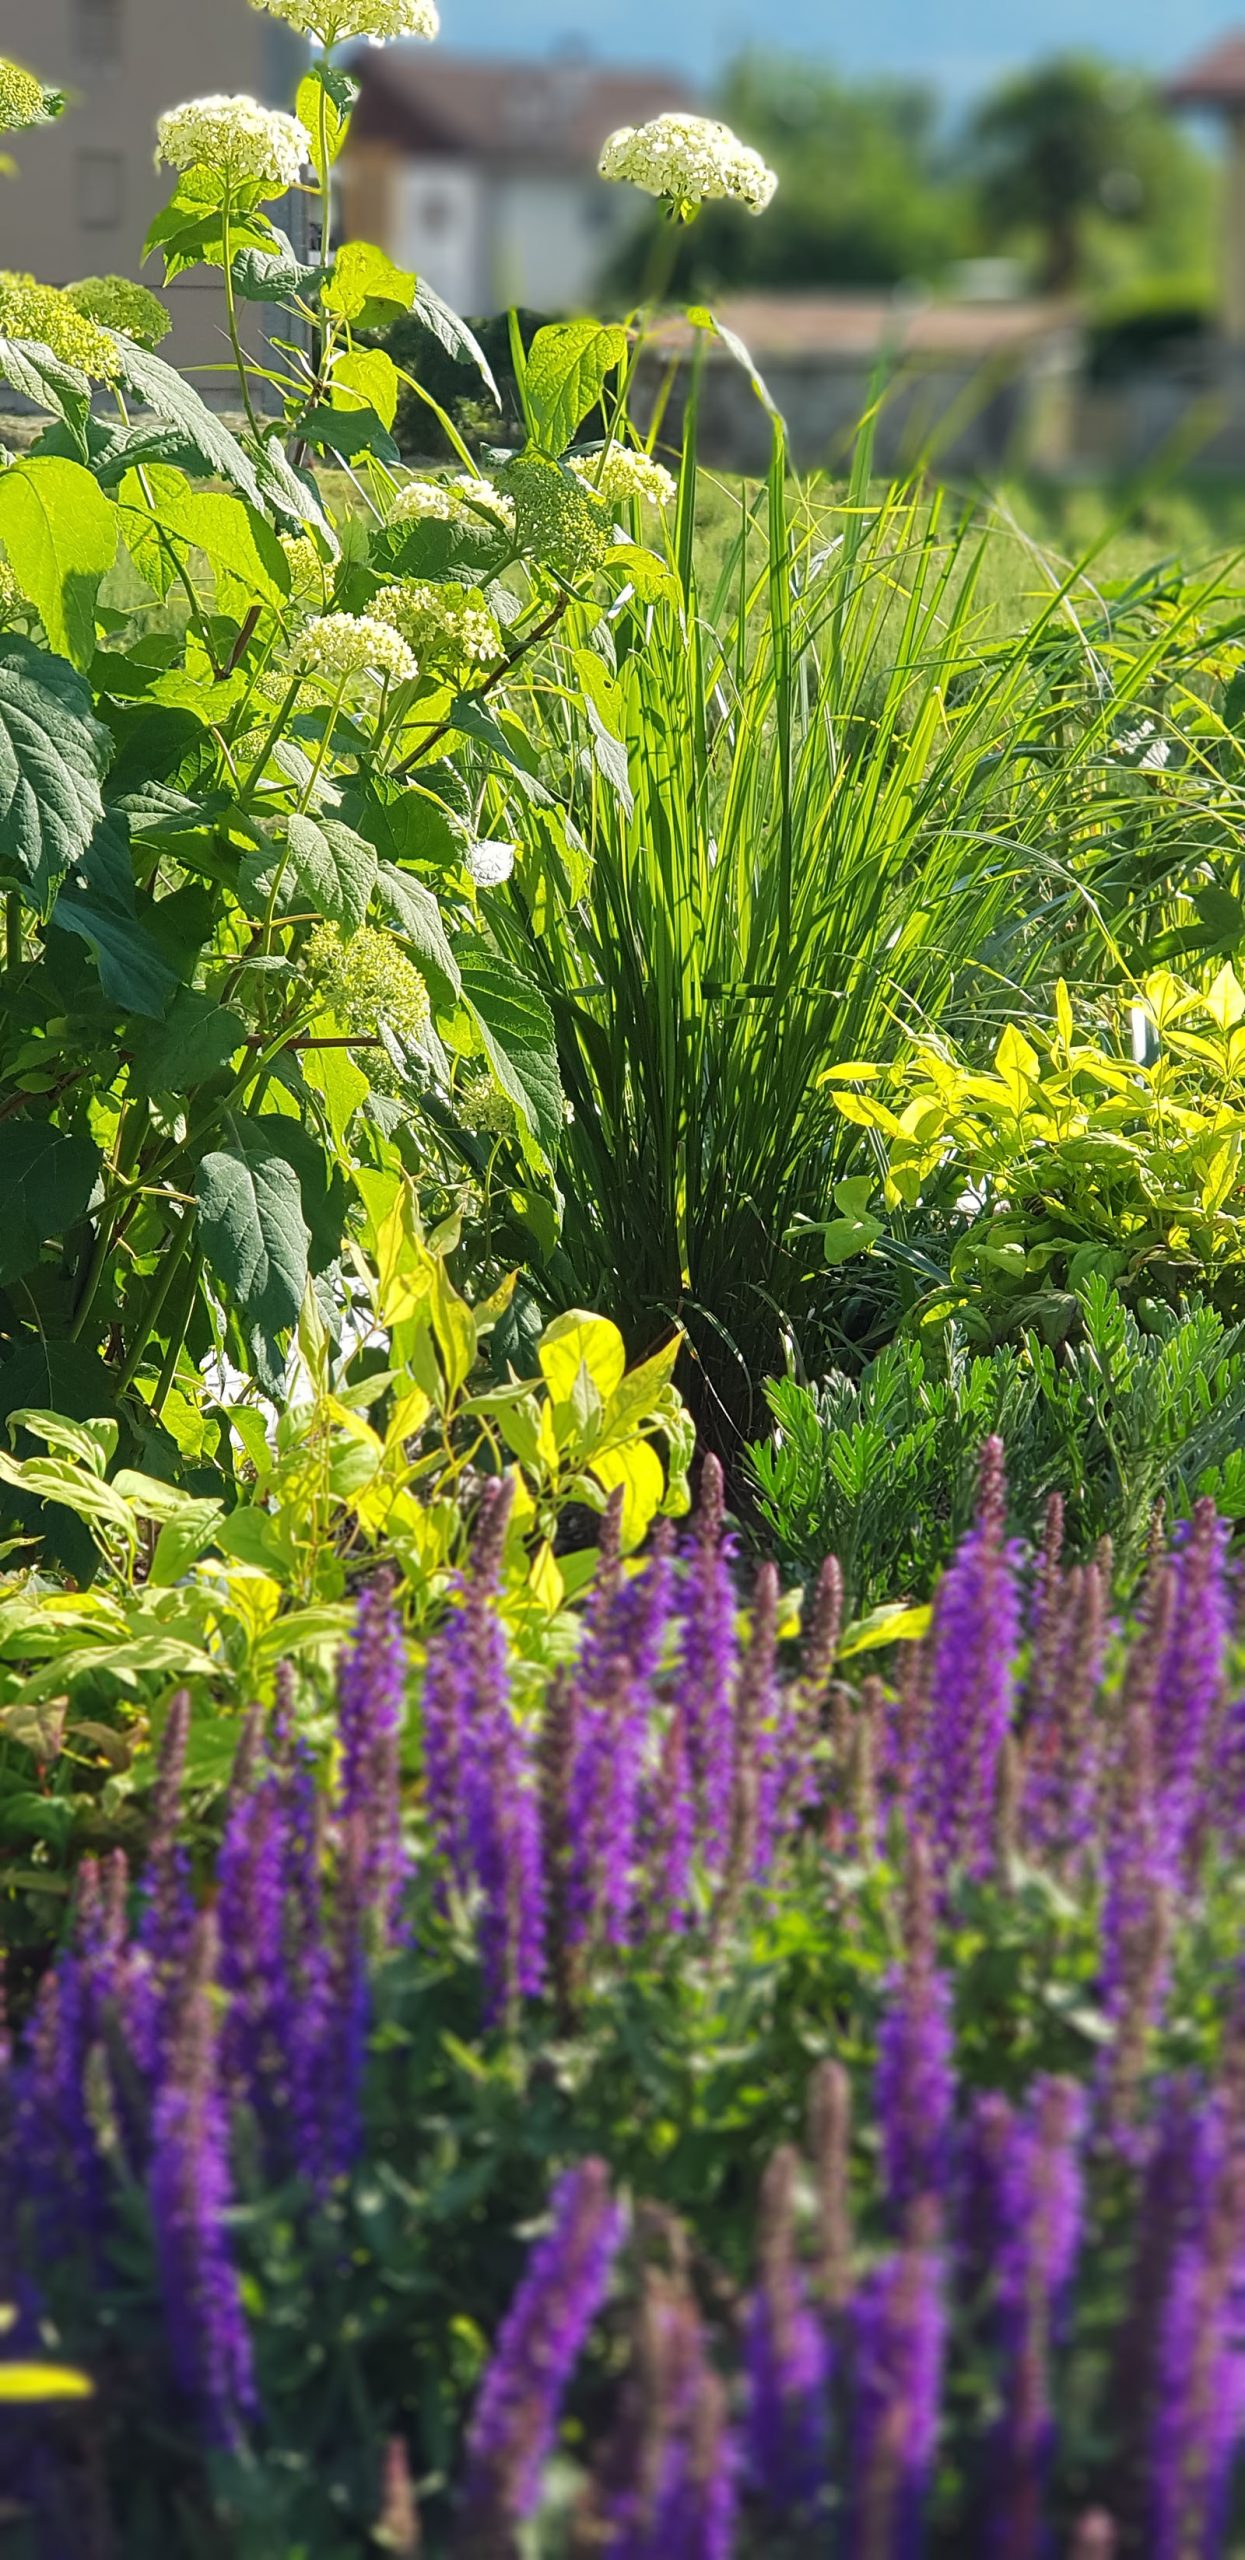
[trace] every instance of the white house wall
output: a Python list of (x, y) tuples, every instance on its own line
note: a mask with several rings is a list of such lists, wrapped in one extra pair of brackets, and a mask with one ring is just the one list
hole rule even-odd
[(477, 170), (469, 165), (432, 157), (411, 159), (403, 163), (399, 185), (397, 235), (392, 249), (400, 264), (422, 276), (454, 308), (466, 314), (478, 314), (492, 307), (489, 248), (485, 215), (485, 184)]

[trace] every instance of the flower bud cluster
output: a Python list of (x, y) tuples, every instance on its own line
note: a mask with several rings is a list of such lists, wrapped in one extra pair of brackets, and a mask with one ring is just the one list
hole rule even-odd
[(0, 131), (11, 132), (24, 131), (50, 120), (56, 111), (55, 93), (48, 93), (36, 76), (6, 57), (0, 57)]
[(77, 309), (65, 291), (38, 283), (30, 274), (0, 271), (0, 337), (37, 343), (93, 379), (115, 382), (121, 371), (120, 353), (111, 334)]
[(505, 654), (499, 629), (479, 590), (414, 581), (403, 581), (383, 587), (373, 599), (372, 611), (378, 622), (399, 634), (422, 668), (456, 669), (466, 665), (496, 663)]
[(514, 532), (515, 504), (488, 479), (463, 473), (447, 482), (413, 479), (402, 486), (389, 509), (388, 522), (392, 525), (429, 519), (469, 525), (483, 516), (492, 517), (509, 532)]
[(569, 458), (569, 468), (592, 494), (613, 506), (638, 499), (663, 507), (674, 502), (678, 485), (669, 470), (648, 453), (616, 443), (599, 456)]
[(309, 936), (303, 957), (310, 978), (321, 989), (328, 1005), (353, 1035), (375, 1035), (383, 1021), (407, 1045), (419, 1040), (430, 1020), (429, 995), (423, 978), (390, 936), (364, 926), (345, 942), (337, 926), (322, 922)]
[(64, 288), (66, 300), (85, 318), (152, 350), (168, 336), (173, 324), (169, 312), (155, 294), (126, 276), (108, 275), (81, 279)]
[(290, 662), (292, 672), (323, 679), (332, 685), (367, 675), (408, 682), (417, 672), (415, 657), (390, 618), (336, 613), (314, 619), (298, 636)]

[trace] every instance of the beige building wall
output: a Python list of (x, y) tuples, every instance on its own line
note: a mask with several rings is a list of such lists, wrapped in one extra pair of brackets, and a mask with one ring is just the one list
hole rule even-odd
[[(243, 0), (0, 0), (0, 50), (69, 94), (70, 104), (60, 122), (11, 139), (21, 175), (0, 182), (0, 268), (27, 270), (56, 285), (99, 273), (129, 274), (162, 291), (161, 262), (140, 263), (145, 232), (171, 190), (172, 173), (154, 168), (155, 120), (167, 107), (204, 94), (248, 92), (271, 104), (291, 105), (302, 50), (284, 27)], [(160, 354), (190, 371), (206, 395), (224, 396), (224, 379), (209, 370), (229, 358), (219, 277), (202, 270), (178, 280), (167, 294), (176, 325)]]

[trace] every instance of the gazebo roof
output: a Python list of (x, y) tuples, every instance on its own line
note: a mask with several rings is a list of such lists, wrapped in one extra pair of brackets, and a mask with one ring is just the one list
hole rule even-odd
[(1245, 108), (1245, 33), (1245, 28), (1226, 35), (1195, 57), (1165, 84), (1164, 97), (1173, 106), (1200, 107), (1232, 111)]

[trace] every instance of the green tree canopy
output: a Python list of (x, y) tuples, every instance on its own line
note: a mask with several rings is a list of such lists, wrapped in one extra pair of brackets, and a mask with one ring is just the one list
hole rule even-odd
[(1210, 233), (1210, 175), (1206, 162), (1166, 116), (1152, 87), (1145, 80), (1084, 57), (1069, 56), (1045, 62), (1003, 83), (984, 100), (969, 128), (969, 168), (977, 189), (982, 222), (990, 243), (1036, 241), (1035, 280), (1050, 293), (1072, 290), (1104, 263), (1093, 252), (1105, 232), (1125, 226), (1138, 237), (1139, 263), (1151, 268), (1201, 262)]

